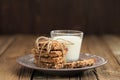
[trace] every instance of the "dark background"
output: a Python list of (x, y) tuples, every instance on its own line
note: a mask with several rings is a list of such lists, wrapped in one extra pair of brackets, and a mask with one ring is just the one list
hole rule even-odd
[(54, 29), (72, 29), (84, 31), (85, 34), (120, 34), (120, 0), (0, 0), (0, 34), (49, 34), (50, 31)]

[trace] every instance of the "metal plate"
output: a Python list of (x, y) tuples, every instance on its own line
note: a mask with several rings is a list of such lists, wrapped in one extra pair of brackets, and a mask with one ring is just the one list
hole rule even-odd
[(76, 74), (82, 71), (89, 70), (87, 69), (92, 69), (103, 65), (107, 63), (107, 60), (102, 57), (95, 55), (87, 53), (81, 53), (80, 55), (80, 59), (84, 59), (95, 58), (96, 60), (95, 64), (91, 66), (88, 66), (80, 68), (74, 68), (70, 69), (72, 68), (68, 69), (70, 68), (66, 69), (50, 69), (37, 67), (34, 63), (34, 58), (32, 54), (26, 55), (18, 58), (17, 61), (17, 62), (23, 66), (33, 69), (41, 71), (48, 74)]

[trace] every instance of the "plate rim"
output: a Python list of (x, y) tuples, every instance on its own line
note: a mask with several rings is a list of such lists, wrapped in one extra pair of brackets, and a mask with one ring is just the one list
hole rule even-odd
[(79, 53), (82, 54), (89, 55), (99, 57), (99, 60), (100, 58), (103, 62), (102, 63), (98, 65), (98, 63), (95, 67), (95, 65), (83, 67), (81, 68), (66, 68), (62, 69), (64, 68), (60, 69), (46, 68), (41, 68), (37, 66), (36, 66), (33, 62), (34, 66), (29, 65), (22, 62), (21, 59), (27, 57), (25, 56), (30, 56), (32, 59), (33, 57), (32, 58), (33, 54), (28, 54), (20, 57), (16, 59), (16, 62), (21, 65), (25, 67), (37, 70), (48, 71), (58, 71), (56, 72), (60, 71), (58, 72), (63, 71), (61, 72), (66, 71), (81, 71), (95, 68), (99, 67), (106, 64), (108, 61), (108, 60), (100, 56), (94, 55), (96, 54), (86, 53)]

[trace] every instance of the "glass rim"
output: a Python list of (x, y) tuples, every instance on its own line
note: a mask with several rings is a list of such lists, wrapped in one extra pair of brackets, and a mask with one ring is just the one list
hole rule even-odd
[(57, 35), (62, 34), (66, 35), (65, 34), (75, 35), (77, 35), (81, 34), (79, 35), (83, 34), (83, 32), (78, 30), (53, 30), (52, 29), (51, 34), (55, 33), (53, 34), (59, 34)]

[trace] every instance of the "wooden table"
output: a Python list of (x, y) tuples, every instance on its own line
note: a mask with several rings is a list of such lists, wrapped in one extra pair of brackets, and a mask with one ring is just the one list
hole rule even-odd
[(0, 80), (120, 80), (120, 36), (118, 35), (110, 35), (96, 36), (94, 35), (84, 36), (83, 45), (82, 43), (82, 48), (81, 52), (85, 52), (93, 54), (106, 58), (108, 61), (108, 63), (106, 65), (99, 67), (95, 69), (89, 70), (81, 73), (83, 74), (78, 76), (68, 76), (64, 77), (56, 76), (52, 76), (44, 75), (44, 76), (38, 71), (32, 69), (26, 68), (22, 66), (17, 63), (16, 62), (16, 58), (30, 53), (30, 51), (34, 44), (34, 40), (37, 38), (35, 36), (27, 35), (16, 35), (12, 36), (0, 36)]

